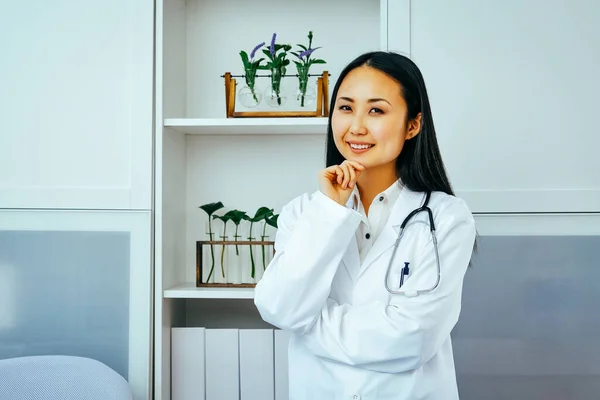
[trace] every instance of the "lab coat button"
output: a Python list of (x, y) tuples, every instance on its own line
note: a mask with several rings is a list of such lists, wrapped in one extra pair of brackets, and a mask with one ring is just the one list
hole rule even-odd
[(362, 397), (358, 394), (354, 394), (352, 397), (352, 400), (360, 400), (361, 398)]

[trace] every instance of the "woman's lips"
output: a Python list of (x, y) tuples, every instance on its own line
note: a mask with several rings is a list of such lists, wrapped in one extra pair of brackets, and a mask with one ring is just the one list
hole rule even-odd
[(364, 153), (368, 151), (372, 148), (374, 147), (374, 145), (369, 143), (361, 142), (348, 142), (348, 144), (350, 148), (353, 153), (358, 154)]

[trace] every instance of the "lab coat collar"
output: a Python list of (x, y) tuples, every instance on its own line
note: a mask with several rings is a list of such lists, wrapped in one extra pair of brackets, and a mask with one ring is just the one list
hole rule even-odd
[[(385, 190), (377, 195), (376, 198), (383, 196), (385, 199), (393, 204), (398, 197), (401, 191), (403, 186), (400, 180), (397, 180)], [(360, 194), (358, 190), (358, 186), (354, 186), (353, 190), (346, 204), (346, 207), (354, 210), (359, 212), (364, 208), (360, 202)]]
[[(355, 271), (359, 271), (357, 278), (374, 262), (387, 250), (394, 244), (400, 231), (400, 226), (409, 213), (423, 205), (425, 198), (425, 193), (412, 191), (403, 185), (391, 211), (388, 219), (380, 235), (374, 243), (372, 248), (368, 253), (362, 265), (360, 265), (360, 259), (356, 240), (352, 241), (343, 258), (344, 263), (349, 272)], [(348, 206), (353, 205), (349, 200)]]

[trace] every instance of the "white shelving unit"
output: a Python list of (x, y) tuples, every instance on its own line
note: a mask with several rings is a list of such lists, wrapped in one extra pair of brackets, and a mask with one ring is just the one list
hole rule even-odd
[[(278, 213), (283, 205), (304, 192), (312, 192), (317, 188), (316, 173), (324, 164), (327, 118), (225, 118), (224, 73), (243, 74), (239, 50), (249, 51), (260, 42), (268, 43), (275, 31), (278, 43), (307, 44), (308, 30), (314, 31), (313, 46), (322, 46), (317, 55), (328, 63), (314, 66), (310, 74), (330, 73), (330, 95), (337, 77), (345, 65), (361, 53), (388, 48), (388, 0), (352, 0), (323, 2), (318, 0), (282, 3), (276, 0), (261, 0), (252, 3), (211, 0), (165, 0), (157, 2), (156, 39), (156, 174), (155, 301), (155, 400), (171, 399), (171, 327), (211, 328), (210, 324), (223, 315), (217, 323), (242, 329), (263, 323), (246, 312), (254, 295), (254, 288), (195, 288), (195, 242), (206, 238), (204, 229), (207, 219), (199, 205), (221, 200), (226, 207), (244, 210), (251, 214), (261, 206), (268, 206)], [(211, 302), (221, 302), (227, 308), (207, 322), (202, 313)], [(268, 78), (258, 78), (257, 85), (264, 89)], [(289, 94), (296, 82), (290, 79), (286, 90)], [(238, 78), (238, 89), (244, 80)], [(276, 14), (266, 18), (267, 12)]]
[(327, 118), (252, 118), (248, 119), (242, 118), (167, 118), (164, 122), (164, 126), (178, 132), (191, 135), (234, 134), (240, 135), (245, 134), (253, 135), (260, 134), (267, 134), (284, 135), (288, 134), (297, 135), (305, 135), (309, 134), (326, 135)]
[(204, 287), (200, 288), (196, 287), (194, 283), (186, 283), (174, 286), (164, 291), (164, 298), (196, 299), (254, 299), (254, 288), (206, 288)]

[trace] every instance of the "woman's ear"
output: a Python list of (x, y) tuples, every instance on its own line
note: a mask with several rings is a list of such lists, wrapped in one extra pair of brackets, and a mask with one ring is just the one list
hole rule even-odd
[(418, 112), (418, 114), (415, 118), (410, 121), (409, 121), (406, 134), (405, 139), (406, 140), (412, 139), (414, 137), (420, 132), (421, 128), (421, 118), (422, 114)]

